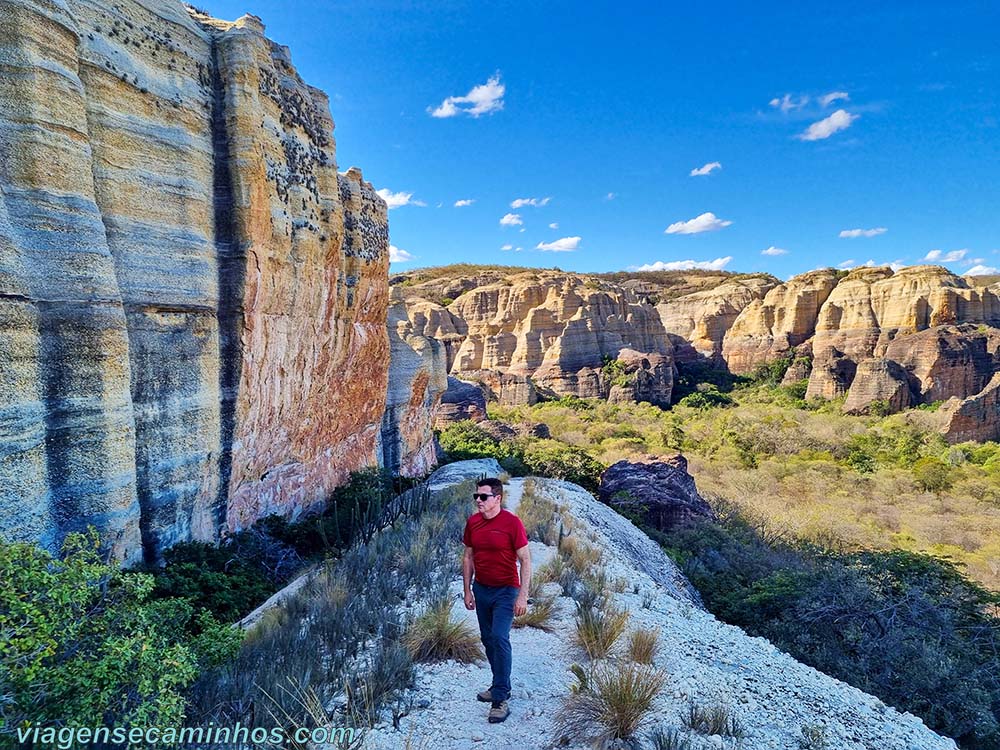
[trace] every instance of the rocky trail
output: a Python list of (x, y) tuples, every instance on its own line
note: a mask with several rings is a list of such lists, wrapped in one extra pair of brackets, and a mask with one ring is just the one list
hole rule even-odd
[[(629, 628), (660, 628), (660, 646), (654, 665), (666, 673), (667, 681), (639, 735), (646, 735), (657, 728), (682, 730), (692, 749), (725, 748), (800, 750), (804, 727), (820, 727), (828, 747), (843, 750), (943, 750), (956, 748), (954, 741), (931, 732), (918, 717), (889, 708), (878, 699), (800, 663), (763, 639), (750, 637), (696, 606), (678, 583), (678, 570), (664, 553), (628, 521), (575, 485), (556, 480), (534, 479), (533, 493), (566, 507), (577, 523), (577, 532), (590, 536), (600, 548), (609, 582), (624, 579), (629, 584), (609, 593), (615, 606), (630, 612)], [(477, 702), (474, 694), (491, 683), (488, 663), (473, 665), (450, 662), (418, 666), (414, 710), (401, 720), (399, 731), (388, 724), (367, 733), (364, 748), (439, 748), (446, 750), (477, 748), (546, 748), (557, 744), (553, 717), (576, 680), (569, 666), (587, 661), (584, 653), (573, 645), (575, 606), (571, 598), (559, 595), (551, 633), (526, 627), (511, 631), (514, 660), (510, 718), (503, 724), (490, 725), (485, 718), (489, 705)], [(681, 718), (690, 703), (727, 705), (745, 732), (744, 738), (702, 735), (684, 729)], [(478, 632), (475, 613), (463, 607), (458, 569), (449, 589), (454, 598), (453, 616)], [(555, 548), (531, 542), (533, 569), (537, 570), (556, 554)], [(515, 512), (526, 480), (513, 478), (508, 485), (507, 506)], [(546, 585), (558, 592), (558, 583)]]

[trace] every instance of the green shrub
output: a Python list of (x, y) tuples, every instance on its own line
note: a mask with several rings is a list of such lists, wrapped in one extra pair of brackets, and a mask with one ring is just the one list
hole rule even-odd
[(581, 486), (593, 493), (599, 492), (600, 477), (606, 467), (592, 458), (587, 451), (555, 440), (543, 439), (527, 441), (523, 446), (522, 460), (530, 473), (542, 476), (565, 480)]
[(194, 681), (200, 670), (229, 660), (238, 649), (243, 633), (218, 623), (208, 614), (180, 600), (148, 601), (154, 580), (147, 574), (121, 571), (114, 563), (102, 562), (97, 533), (91, 528), (87, 534), (69, 534), (58, 558), (32, 545), (0, 543), (0, 666), (5, 677), (0, 698), (0, 737), (24, 723), (89, 726), (114, 724), (161, 725), (179, 724), (184, 717), (184, 689)]
[(795, 358), (793, 354), (788, 354), (787, 356), (772, 360), (761, 364), (756, 367), (749, 377), (751, 384), (763, 384), (776, 385), (780, 384), (787, 371), (791, 366)]
[(954, 471), (949, 464), (936, 457), (926, 456), (917, 460), (913, 465), (912, 470), (915, 482), (923, 491), (928, 492), (940, 493), (950, 488), (954, 482)]
[(684, 397), (678, 401), (678, 405), (685, 406), (692, 408), (701, 409), (722, 406), (732, 406), (735, 402), (733, 398), (727, 394), (719, 391), (717, 387), (711, 384), (700, 384), (697, 390)]
[(1000, 739), (1000, 620), (996, 614), (1000, 597), (967, 580), (954, 564), (924, 555), (902, 551), (839, 553), (798, 544), (765, 541), (749, 522), (737, 514), (723, 514), (724, 526), (702, 519), (671, 532), (669, 552), (701, 594), (709, 610), (723, 620), (765, 638), (803, 662), (876, 696), (896, 708), (918, 714), (931, 728), (955, 738), (966, 748), (993, 748)]
[(622, 387), (627, 386), (633, 382), (635, 376), (627, 373), (625, 363), (606, 354), (603, 359), (602, 374), (606, 382), (611, 386), (617, 386)]

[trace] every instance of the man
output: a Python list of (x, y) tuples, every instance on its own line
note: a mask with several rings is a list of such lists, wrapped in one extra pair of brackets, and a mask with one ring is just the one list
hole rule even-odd
[[(513, 618), (526, 612), (531, 570), (527, 535), (523, 524), (517, 516), (502, 507), (503, 486), (499, 479), (487, 478), (478, 483), (474, 498), (478, 511), (468, 518), (463, 537), (465, 546), (462, 564), (465, 606), (470, 610), (476, 610), (482, 641), (492, 670), (493, 680), (491, 687), (476, 695), (478, 700), (492, 703), (487, 719), (491, 723), (503, 722), (509, 715), (508, 701), (511, 689), (510, 677), (512, 660), (509, 633)], [(516, 562), (520, 562), (520, 578), (518, 572)]]

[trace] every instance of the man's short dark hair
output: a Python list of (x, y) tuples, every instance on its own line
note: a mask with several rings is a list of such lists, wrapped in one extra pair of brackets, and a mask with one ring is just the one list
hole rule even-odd
[(490, 487), (492, 494), (502, 496), (503, 494), (503, 484), (498, 478), (485, 478), (478, 481), (476, 486), (479, 487), (486, 486)]

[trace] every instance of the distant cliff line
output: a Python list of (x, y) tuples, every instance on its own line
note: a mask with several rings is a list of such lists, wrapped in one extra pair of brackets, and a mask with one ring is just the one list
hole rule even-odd
[(953, 441), (1000, 439), (998, 412), (1000, 393), (1000, 283), (991, 278), (958, 276), (939, 266), (810, 271), (782, 282), (766, 274), (731, 274), (723, 272), (624, 272), (617, 274), (583, 274), (549, 269), (463, 266), (416, 270), (392, 276), (393, 294), (405, 300), (414, 330), (445, 342), (450, 375), (480, 383), (490, 395), (505, 403), (530, 403), (538, 398), (571, 395), (671, 402), (672, 370), (704, 365), (743, 375), (766, 363), (787, 360), (786, 383), (808, 380), (807, 397), (845, 398), (845, 410), (862, 414), (874, 405), (896, 411), (914, 405), (943, 401), (941, 430)]

